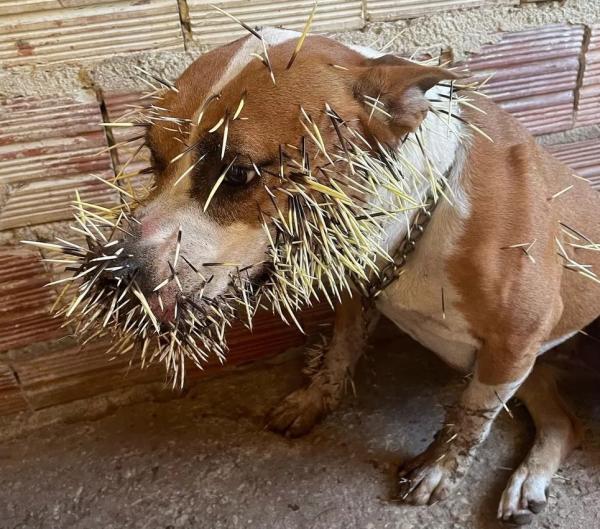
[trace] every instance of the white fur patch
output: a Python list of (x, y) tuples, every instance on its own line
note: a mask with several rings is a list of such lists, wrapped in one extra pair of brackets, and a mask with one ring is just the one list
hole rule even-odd
[(564, 335), (554, 340), (549, 341), (544, 343), (541, 348), (539, 354), (542, 354), (552, 349), (557, 346), (566, 341), (570, 338), (577, 334), (578, 331), (575, 331)]
[[(232, 57), (222, 76), (217, 81), (206, 94), (207, 99), (212, 94), (217, 94), (245, 68), (251, 61), (257, 59), (251, 54), (256, 53), (262, 53), (263, 50), (261, 42), (254, 36), (249, 36), (245, 43)], [(298, 37), (300, 35), (297, 31), (275, 28), (266, 28), (259, 31), (267, 46), (274, 46)]]
[(484, 441), (488, 435), (495, 416), (504, 409), (508, 411), (507, 403), (514, 395), (528, 375), (529, 371), (518, 380), (508, 383), (493, 385), (485, 384), (480, 382), (476, 372), (461, 397), (459, 404), (464, 413), (460, 415), (465, 418), (462, 424), (458, 425), (462, 435), (466, 438), (472, 440), (475, 445)]
[[(154, 255), (154, 274), (158, 283), (170, 275), (169, 262), (173, 264), (178, 230), (182, 226), (181, 254), (197, 267), (206, 279), (213, 277), (204, 292), (209, 297), (220, 294), (226, 290), (231, 281), (230, 274), (241, 268), (262, 262), (267, 241), (262, 228), (254, 228), (242, 223), (234, 223), (227, 226), (222, 226), (200, 211), (197, 205), (185, 197), (169, 193), (165, 193), (140, 211), (139, 217), (143, 225), (150, 219), (157, 219), (158, 228), (152, 235), (144, 237), (140, 240), (140, 248), (150, 248)], [(194, 292), (202, 281), (191, 269), (180, 260), (177, 269), (180, 281), (187, 292)], [(225, 266), (204, 266), (204, 263), (229, 263)], [(253, 241), (245, 245), (244, 241)]]
[[(470, 206), (461, 182), (461, 175), (468, 155), (467, 146), (460, 142), (456, 134), (449, 132), (447, 122), (429, 112), (425, 121), (423, 139), (432, 163), (446, 176), (448, 201), (443, 198), (437, 206), (430, 222), (403, 270), (401, 277), (389, 286), (378, 298), (377, 307), (406, 333), (436, 353), (449, 364), (463, 371), (469, 371), (473, 365), (476, 350), (480, 347), (479, 341), (471, 335), (468, 324), (456, 306), (459, 301), (459, 295), (453, 287), (444, 266), (445, 261), (454, 250), (465, 220), (469, 216)], [(387, 248), (391, 252), (406, 235), (408, 225), (412, 220), (414, 213), (409, 215), (405, 222), (397, 222), (389, 227)], [(407, 156), (422, 172), (426, 171), (424, 160), (418, 147), (405, 145)], [(434, 99), (449, 88), (436, 86), (426, 94)], [(428, 185), (421, 184), (423, 197), (427, 193)]]

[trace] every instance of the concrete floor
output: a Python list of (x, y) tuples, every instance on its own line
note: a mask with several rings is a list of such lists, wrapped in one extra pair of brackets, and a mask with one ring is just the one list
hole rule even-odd
[[(443, 405), (453, 400), (464, 382), (428, 352), (403, 337), (377, 345), (361, 365), (357, 379), (357, 397), (348, 396), (343, 407), (303, 439), (288, 440), (263, 430), (263, 414), (292, 388), (300, 384), (298, 359), (290, 358), (198, 384), (182, 399), (133, 404), (92, 420), (51, 425), (0, 443), (0, 528), (115, 529), (233, 528), (280, 529), (386, 529), (485, 529), (503, 527), (495, 518), (497, 503), (510, 472), (525, 454), (534, 434), (525, 409), (515, 406), (513, 419), (503, 412), (459, 493), (446, 502), (427, 508), (404, 507), (388, 501), (397, 465), (426, 446), (442, 419)], [(586, 428), (585, 444), (571, 456), (554, 483), (548, 508), (535, 523), (533, 527), (563, 529), (600, 528), (600, 395), (598, 379), (571, 379), (569, 393)]]

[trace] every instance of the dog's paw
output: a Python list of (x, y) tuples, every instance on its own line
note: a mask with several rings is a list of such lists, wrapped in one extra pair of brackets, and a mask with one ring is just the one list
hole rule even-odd
[(268, 428), (289, 437), (297, 437), (307, 433), (321, 420), (328, 410), (327, 399), (322, 389), (316, 385), (312, 385), (305, 388), (294, 391), (288, 396), (268, 414), (266, 422)]
[(521, 525), (528, 524), (532, 522), (536, 514), (540, 513), (545, 507), (547, 502), (547, 497), (550, 479), (544, 472), (537, 471), (526, 464), (522, 464), (512, 475), (502, 495), (498, 510), (498, 518), (506, 522)]
[(458, 485), (466, 473), (471, 458), (441, 445), (435, 441), (427, 450), (400, 468), (398, 472), (398, 490), (397, 499), (406, 503), (414, 505), (431, 505), (447, 498)]

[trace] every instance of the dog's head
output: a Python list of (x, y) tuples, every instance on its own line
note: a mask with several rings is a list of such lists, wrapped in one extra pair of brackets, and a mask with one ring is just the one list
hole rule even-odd
[[(203, 55), (184, 72), (173, 89), (166, 90), (155, 103), (147, 136), (155, 177), (155, 189), (136, 211), (126, 252), (133, 260), (151, 305), (164, 320), (169, 320), (178, 297), (213, 299), (226, 296), (243, 282), (255, 286), (268, 283), (272, 292), (285, 289), (288, 303), (295, 304), (315, 293), (314, 283), (344, 285), (344, 270), (361, 276), (359, 269), (372, 265), (371, 255), (377, 252), (377, 236), (361, 226), (359, 219), (373, 221), (365, 209), (377, 184), (364, 179), (368, 168), (355, 153), (396, 147), (407, 134), (417, 129), (430, 107), (424, 93), (438, 82), (456, 77), (443, 68), (423, 66), (392, 56), (369, 58), (355, 50), (323, 37), (309, 36), (290, 66), (299, 34), (280, 30), (263, 31), (264, 45), (254, 34)], [(155, 300), (160, 294), (162, 308), (158, 309)]]
[[(74, 276), (57, 281), (74, 281), (78, 286), (70, 303), (59, 310), (76, 324), (76, 333), (87, 341), (106, 334), (116, 335), (113, 350), (123, 353), (140, 344), (142, 360), (164, 362), (174, 381), (183, 383), (185, 357), (201, 365), (212, 352), (222, 358), (226, 351), (225, 328), (241, 310), (250, 323), (255, 310), (264, 303), (285, 319), (295, 320), (294, 312), (320, 295), (330, 301), (353, 286), (372, 294), (368, 286), (392, 242), (385, 219), (407, 226), (409, 210), (422, 207), (425, 193), (436, 189), (455, 156), (449, 142), (432, 142), (432, 136), (459, 137), (450, 126), (454, 93), (452, 84), (428, 101), (424, 93), (441, 81), (457, 77), (443, 68), (419, 65), (399, 58), (357, 51), (322, 37), (308, 37), (298, 55), (300, 34), (281, 30), (265, 30), (203, 55), (184, 72), (175, 85), (154, 94), (153, 103), (140, 119), (152, 157), (153, 189), (143, 200), (131, 195), (123, 173), (108, 185), (135, 199), (112, 209), (76, 200), (75, 231), (86, 238), (87, 246), (57, 238), (57, 243), (33, 243), (66, 255)], [(430, 161), (429, 149), (444, 161), (442, 165)]]

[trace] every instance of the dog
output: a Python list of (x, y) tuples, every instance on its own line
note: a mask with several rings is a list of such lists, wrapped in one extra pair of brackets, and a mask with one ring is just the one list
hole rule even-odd
[[(288, 169), (281, 164), (281, 146), (296, 146), (308, 134), (299, 117), (303, 112), (319, 124), (320, 136), (313, 142), (327, 149), (341, 142), (327, 116), (327, 107), (364, 137), (388, 149), (400, 149), (406, 135), (420, 130), (429, 156), (444, 177), (446, 201), (439, 196), (426, 227), (421, 225), (400, 272), (366, 304), (360, 291), (338, 293), (332, 339), (308, 385), (292, 393), (268, 415), (268, 425), (289, 437), (304, 434), (341, 401), (345, 378), (353, 372), (366, 343), (371, 314), (381, 313), (460, 372), (473, 374), (459, 400), (448, 410), (444, 425), (428, 448), (398, 472), (399, 497), (408, 504), (428, 505), (448, 497), (467, 472), (479, 445), (486, 439), (495, 418), (514, 395), (524, 402), (538, 430), (530, 453), (513, 474), (501, 498), (497, 517), (510, 523), (528, 523), (546, 505), (551, 478), (580, 438), (577, 422), (561, 400), (549, 370), (535, 364), (537, 357), (590, 324), (600, 315), (600, 287), (593, 271), (600, 269), (600, 253), (592, 250), (592, 241), (600, 241), (600, 195), (539, 145), (516, 120), (484, 96), (471, 95), (472, 104), (457, 109), (459, 134), (449, 134), (427, 98), (445, 96), (448, 104), (450, 86), (461, 81), (455, 72), (438, 66), (426, 66), (364, 48), (347, 46), (322, 36), (307, 36), (298, 52), (299, 33), (280, 29), (263, 29), (198, 57), (157, 104), (164, 112), (194, 125), (188, 140), (183, 139), (180, 127), (155, 124), (147, 129), (146, 141), (150, 149), (157, 188), (135, 214), (139, 228), (131, 247), (147, 276), (159, 280), (170, 273), (165, 255), (173, 251), (179, 227), (186, 226), (180, 251), (192, 262), (231, 262), (242, 266), (259, 282), (269, 272), (264, 263), (270, 241), (256, 212), (288, 207), (265, 190), (265, 180), (275, 185)], [(418, 211), (386, 223), (384, 244), (391, 257), (406, 238)], [(203, 296), (216, 299), (231, 288), (231, 275), (225, 267), (200, 270), (212, 278), (203, 284)], [(161, 320), (169, 320), (179, 291), (171, 284), (162, 289), (161, 309), (149, 298)], [(177, 268), (180, 292), (189, 293), (200, 287), (194, 271), (180, 262)], [(326, 169), (325, 153), (313, 145), (312, 172)]]

